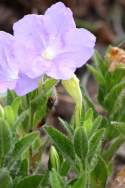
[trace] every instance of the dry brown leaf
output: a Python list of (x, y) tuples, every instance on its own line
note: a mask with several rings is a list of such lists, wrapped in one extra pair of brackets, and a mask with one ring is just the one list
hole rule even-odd
[(116, 47), (111, 47), (108, 51), (106, 55), (106, 56), (110, 63), (109, 70), (110, 71), (112, 72), (113, 71), (120, 65), (123, 67), (124, 66), (125, 68), (125, 51), (123, 49)]
[(116, 177), (112, 183), (110, 187), (111, 188), (125, 188), (125, 167), (123, 167), (120, 171), (116, 176)]

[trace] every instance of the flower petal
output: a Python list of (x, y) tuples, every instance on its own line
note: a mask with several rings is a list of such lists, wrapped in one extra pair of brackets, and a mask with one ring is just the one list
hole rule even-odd
[(49, 65), (49, 62), (45, 62), (47, 61), (42, 58), (42, 53), (41, 56), (37, 54), (36, 53), (30, 46), (30, 48), (26, 46), (23, 44), (16, 42), (15, 44), (16, 60), (18, 61), (20, 69), (20, 72), (24, 73), (24, 74), (33, 79), (37, 77), (42, 76), (46, 71)]
[(10, 82), (12, 81), (7, 82), (5, 81), (6, 82), (2, 81), (2, 83), (0, 80), (0, 93), (4, 93), (7, 92), (8, 88), (9, 89), (11, 90), (15, 88), (16, 84), (17, 81), (15, 79), (14, 81)]
[(47, 71), (47, 75), (52, 77), (56, 79), (60, 79), (65, 80), (70, 78), (73, 74), (77, 68), (85, 64), (92, 55), (94, 51), (93, 46), (94, 48), (95, 42), (95, 38), (93, 34), (88, 31), (84, 29), (72, 29), (64, 35), (64, 46), (57, 55), (53, 61), (51, 68)]
[(25, 75), (24, 74), (20, 74), (19, 77), (19, 78), (16, 84), (15, 90), (17, 94), (17, 95), (21, 96), (25, 95), (30, 92), (34, 90), (38, 87), (38, 79), (31, 79)]
[[(66, 65), (67, 66), (63, 66), (64, 64), (63, 58), (62, 60), (61, 58), (59, 62), (54, 61), (56, 62), (53, 61), (53, 63), (49, 70), (46, 72), (47, 75), (55, 79), (59, 79), (66, 80), (72, 77), (72, 76), (76, 69), (76, 67), (70, 67)], [(65, 64), (69, 63), (71, 62), (67, 62), (66, 60)]]
[(0, 35), (0, 90), (4, 92), (8, 89), (13, 89), (15, 87), (16, 81), (18, 78), (18, 65), (15, 61), (14, 50), (13, 45), (14, 47), (14, 37), (11, 35), (5, 32), (2, 32), (1, 30)]
[(40, 53), (42, 49), (46, 46), (46, 43), (48, 39), (48, 34), (45, 29), (44, 27), (43, 16), (41, 15), (30, 14), (25, 16), (14, 24), (13, 29), (14, 31), (14, 35), (18, 40), (24, 42), (27, 47), (31, 47), (35, 49), (37, 53)]
[(86, 63), (91, 57), (93, 55), (95, 43), (96, 39), (94, 35), (92, 33), (85, 29), (75, 29), (66, 33), (64, 40), (65, 40), (65, 47), (64, 51), (60, 56), (61, 58), (61, 56), (66, 58), (70, 57), (71, 60), (72, 58), (72, 62), (75, 62), (71, 65), (68, 66), (72, 66), (80, 67)]
[(49, 8), (47, 10), (45, 13), (44, 20), (45, 18), (45, 25), (47, 29), (48, 30), (50, 35), (54, 37), (54, 36), (57, 37), (57, 35), (64, 34), (65, 31), (66, 33), (69, 29), (74, 28), (76, 27), (73, 17), (72, 11), (68, 8), (61, 2), (59, 2), (53, 5)]

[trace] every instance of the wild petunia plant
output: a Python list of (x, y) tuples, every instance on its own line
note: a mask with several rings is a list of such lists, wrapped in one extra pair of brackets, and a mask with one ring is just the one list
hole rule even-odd
[[(14, 35), (11, 35), (2, 31), (0, 33), (0, 92), (2, 93), (0, 107), (0, 188), (50, 188), (105, 188), (107, 184), (108, 178), (112, 173), (112, 159), (117, 150), (125, 140), (125, 112), (124, 108), (125, 100), (124, 90), (125, 84), (125, 72), (123, 59), (125, 51), (121, 49), (110, 47), (103, 59), (96, 51), (93, 59), (94, 65), (87, 65), (88, 69), (94, 76), (98, 85), (97, 103), (101, 106), (102, 111), (101, 113), (96, 110), (96, 106), (88, 95), (85, 87), (80, 86), (78, 78), (74, 74), (75, 70), (85, 64), (89, 58), (93, 55), (95, 42), (95, 36), (85, 29), (77, 29), (70, 9), (66, 7), (63, 3), (59, 2), (50, 7), (43, 15), (27, 15), (13, 25)], [(59, 119), (65, 133), (61, 132), (59, 127), (58, 130), (51, 125), (48, 125), (46, 120), (50, 107), (49, 102), (54, 93), (57, 84), (60, 80), (67, 93), (73, 98), (75, 105), (74, 113), (70, 123), (60, 118)], [(44, 163), (47, 156), (47, 164)]]

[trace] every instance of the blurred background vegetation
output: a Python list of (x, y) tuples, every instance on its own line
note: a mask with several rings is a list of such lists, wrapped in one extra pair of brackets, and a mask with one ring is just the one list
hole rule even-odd
[[(61, 2), (63, 2), (72, 9), (78, 27), (85, 27), (91, 30), (97, 36), (99, 48), (100, 50), (100, 45), (104, 47), (106, 45), (112, 43), (116, 43), (122, 40), (124, 36), (125, 26), (125, 1), (123, 0), (65, 0)], [(41, 14), (51, 5), (54, 3), (59, 2), (55, 0), (0, 0), (0, 30), (6, 30), (4, 31), (12, 32), (12, 24), (16, 21), (21, 18), (26, 14), (32, 13)]]

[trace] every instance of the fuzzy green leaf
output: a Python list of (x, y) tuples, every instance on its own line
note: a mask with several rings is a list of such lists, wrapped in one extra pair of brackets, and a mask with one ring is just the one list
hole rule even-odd
[(23, 176), (27, 176), (29, 172), (29, 164), (28, 159), (24, 159), (21, 163), (20, 172), (22, 177)]
[(70, 187), (72, 188), (86, 188), (85, 183), (85, 176), (84, 175), (78, 179), (73, 185), (73, 186)]
[(76, 129), (74, 136), (74, 147), (77, 154), (80, 159), (84, 162), (85, 159), (88, 151), (88, 139), (83, 127), (80, 127)]
[(15, 116), (19, 113), (18, 112), (21, 102), (21, 98), (20, 97), (16, 97), (13, 102), (11, 106), (14, 112)]
[(0, 169), (0, 188), (12, 188), (12, 183), (13, 185), (12, 181), (12, 178), (10, 177), (9, 172), (5, 169)]
[(73, 160), (75, 159), (75, 154), (72, 142), (64, 135), (59, 131), (56, 129), (51, 127), (47, 127), (46, 125), (45, 129), (48, 135), (50, 136), (54, 143), (57, 147), (68, 159)]
[(60, 178), (59, 174), (57, 174), (57, 173), (54, 168), (50, 173), (50, 180), (51, 188), (64, 188), (64, 186), (61, 180), (61, 176)]
[(10, 128), (8, 124), (5, 120), (1, 119), (0, 118), (0, 164), (2, 165), (1, 163), (3, 163), (3, 161), (5, 158), (11, 147), (12, 141), (11, 143), (12, 139), (12, 134)]
[(61, 165), (60, 170), (61, 177), (62, 176), (66, 176), (70, 168), (70, 165), (67, 160), (64, 160)]
[(42, 176), (38, 175), (33, 175), (35, 176), (30, 176), (26, 177), (19, 182), (15, 187), (16, 188), (39, 188), (40, 183), (42, 178)]
[(7, 106), (4, 108), (5, 116), (5, 117), (7, 121), (9, 124), (9, 125), (13, 125), (13, 124), (15, 120), (15, 115), (13, 110), (11, 106)]
[(39, 132), (33, 132), (31, 133), (30, 133), (25, 136), (20, 140), (16, 143), (15, 148), (13, 154), (14, 158), (17, 158), (29, 148), (29, 146), (33, 145), (32, 144), (39, 135)]
[(87, 65), (88, 70), (92, 73), (96, 80), (99, 84), (100, 85), (102, 86), (105, 85), (105, 80), (102, 74), (100, 74), (102, 73), (97, 70), (95, 70), (97, 69), (92, 66), (88, 64)]
[(37, 132), (34, 132), (27, 134), (21, 139), (16, 143), (12, 156), (12, 159), (9, 161), (8, 166), (9, 167), (10, 167), (14, 164), (16, 160), (20, 159), (20, 158), (24, 153), (25, 152), (29, 149), (29, 148), (34, 142), (39, 135), (39, 132), (35, 131)]
[(125, 81), (124, 80), (114, 86), (105, 98), (104, 101), (105, 106), (109, 112), (110, 111), (112, 110), (114, 105), (116, 101), (116, 100), (121, 92), (125, 87)]
[(93, 122), (92, 125), (89, 135), (90, 138), (94, 133), (95, 135), (95, 133), (99, 128), (101, 124), (102, 120), (102, 116), (98, 116)]
[(101, 152), (101, 147), (104, 134), (104, 129), (100, 129), (96, 131), (94, 135), (90, 138), (89, 143), (89, 147), (88, 158), (90, 170), (91, 171), (94, 169), (98, 161), (98, 158)]
[(95, 188), (101, 188), (106, 187), (106, 183), (108, 175), (108, 168), (105, 162), (102, 158), (99, 158), (99, 160), (94, 170), (91, 175), (91, 182), (92, 186), (95, 185)]

